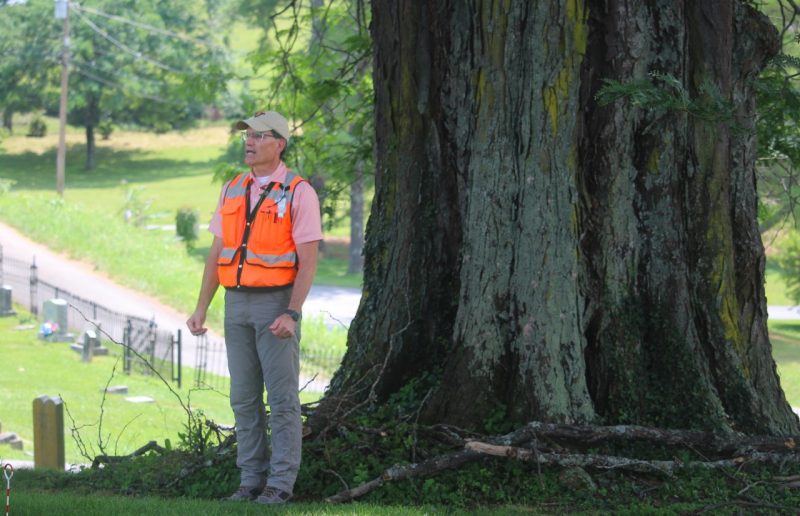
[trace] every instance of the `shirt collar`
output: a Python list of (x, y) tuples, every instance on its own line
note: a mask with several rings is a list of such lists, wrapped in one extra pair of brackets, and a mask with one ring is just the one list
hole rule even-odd
[[(283, 161), (280, 161), (278, 166), (273, 172), (270, 177), (270, 182), (277, 182), (282, 184), (285, 179), (288, 172), (288, 169)], [(257, 183), (255, 174), (251, 171), (249, 175), (248, 181), (258, 184)]]

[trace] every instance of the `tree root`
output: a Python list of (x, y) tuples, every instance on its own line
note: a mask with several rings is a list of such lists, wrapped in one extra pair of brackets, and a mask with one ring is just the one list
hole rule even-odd
[[(403, 480), (409, 478), (430, 476), (446, 469), (453, 469), (486, 456), (495, 456), (533, 462), (539, 465), (617, 470), (672, 476), (681, 469), (695, 467), (714, 469), (740, 468), (749, 464), (767, 464), (783, 466), (788, 463), (800, 463), (800, 451), (797, 446), (800, 437), (721, 436), (708, 432), (685, 430), (671, 430), (631, 425), (607, 426), (572, 425), (532, 422), (513, 432), (500, 436), (488, 436), (482, 439), (470, 438), (464, 439), (463, 449), (442, 455), (417, 463), (391, 466), (375, 479), (327, 498), (326, 502), (337, 503), (353, 500), (378, 488), (387, 482)], [(577, 449), (612, 443), (628, 443), (649, 442), (655, 445), (692, 449), (700, 455), (700, 450), (714, 454), (717, 458), (690, 461), (672, 460), (646, 460), (620, 456), (573, 452)], [(785, 488), (800, 485), (800, 476), (790, 477), (774, 477), (784, 481)], [(459, 441), (457, 428), (447, 427), (450, 442)]]
[(702, 467), (708, 469), (733, 468), (752, 463), (782, 464), (788, 462), (800, 463), (800, 455), (786, 455), (774, 453), (753, 452), (749, 454), (733, 458), (713, 461), (696, 461), (684, 462), (677, 460), (670, 461), (660, 460), (644, 460), (615, 456), (592, 454), (547, 453), (525, 448), (493, 445), (481, 442), (473, 441), (466, 444), (466, 449), (488, 455), (513, 458), (518, 460), (535, 462), (542, 465), (553, 465), (565, 467), (589, 467), (599, 469), (618, 469), (643, 473), (650, 473), (657, 472), (672, 476), (676, 470), (689, 467)]
[(800, 436), (775, 437), (765, 436), (720, 436), (711, 432), (665, 429), (632, 425), (600, 426), (574, 425), (531, 422), (510, 434), (487, 440), (493, 444), (513, 446), (539, 438), (559, 439), (591, 446), (611, 442), (628, 442), (647, 441), (669, 446), (684, 446), (715, 453), (730, 454), (739, 454), (751, 451), (772, 452), (797, 452)]

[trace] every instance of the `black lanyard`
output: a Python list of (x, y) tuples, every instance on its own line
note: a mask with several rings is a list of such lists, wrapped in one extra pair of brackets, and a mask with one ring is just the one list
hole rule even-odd
[(243, 265), (246, 257), (246, 245), (249, 241), (250, 229), (252, 223), (261, 205), (270, 191), (277, 182), (270, 182), (268, 186), (262, 192), (256, 205), (252, 211), (250, 209), (250, 196), (252, 181), (247, 184), (245, 194), (246, 205), (245, 218), (246, 222), (242, 239), (242, 242), (239, 247), (239, 264), (237, 274), (237, 287), (241, 287), (241, 277), (243, 269)]
[[(250, 207), (250, 194), (252, 183), (252, 181), (247, 184), (245, 195), (246, 201), (246, 214), (245, 218), (248, 223), (252, 223), (258, 210), (268, 194), (271, 192), (273, 187), (277, 182), (270, 182), (260, 195), (256, 205), (251, 212)], [(245, 235), (249, 232), (249, 227), (246, 226)]]

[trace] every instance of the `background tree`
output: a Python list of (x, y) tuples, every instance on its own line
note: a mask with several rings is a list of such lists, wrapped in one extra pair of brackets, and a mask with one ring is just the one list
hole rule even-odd
[[(13, 129), (13, 118), (15, 113), (31, 111), (44, 108), (48, 93), (54, 93), (53, 84), (57, 84), (57, 77), (53, 80), (53, 69), (60, 61), (53, 34), (58, 34), (59, 28), (53, 16), (51, 3), (36, 2), (29, 5), (25, 4), (4, 5), (0, 9), (0, 54), (4, 57), (0, 62), (0, 107), (3, 127), (11, 133)], [(30, 23), (34, 18), (38, 23)]]
[(799, 191), (798, 178), (800, 174), (800, 141), (797, 136), (800, 125), (800, 88), (797, 81), (800, 76), (800, 60), (797, 56), (799, 34), (796, 23), (800, 17), (800, 6), (794, 1), (778, 0), (761, 6), (778, 26), (780, 47), (779, 53), (768, 61), (756, 84), (757, 102), (759, 109), (759, 121), (757, 125), (759, 145), (759, 158), (757, 162), (757, 171), (759, 176), (760, 218), (762, 232), (788, 223), (796, 225)]
[[(250, 57), (254, 75), (270, 77), (265, 88), (253, 87), (245, 93), (242, 109), (245, 114), (267, 107), (288, 113), (292, 119), (295, 132), (288, 160), (290, 166), (309, 178), (318, 188), (328, 220), (334, 222), (338, 216), (336, 208), (343, 197), (349, 201), (351, 225), (350, 238), (351, 245), (349, 272), (361, 272), (362, 258), (365, 194), (370, 184), (373, 153), (372, 118), (371, 43), (366, 26), (367, 14), (361, 2), (337, 0), (328, 2), (312, 1), (287, 4), (240, 2), (236, 15), (252, 26), (264, 29), (258, 48)], [(224, 179), (236, 173), (242, 167), (232, 162), (232, 166), (223, 167), (218, 176)], [(240, 156), (237, 150), (231, 156)]]
[[(228, 56), (214, 36), (218, 31), (219, 13), (213, 2), (198, 3), (185, 0), (168, 2), (148, 1), (100, 1), (88, 6), (74, 3), (70, 4), (70, 67), (68, 123), (85, 127), (87, 150), (86, 168), (93, 169), (95, 162), (95, 131), (99, 125), (127, 124), (162, 131), (188, 126), (201, 116), (203, 107), (224, 89)], [(11, 86), (0, 100), (7, 109), (34, 109), (43, 104), (52, 112), (58, 112), (58, 96), (54, 88), (42, 89), (30, 87), (42, 84), (45, 73), (55, 85), (60, 67), (60, 28), (52, 14), (53, 4), (46, 0), (31, 0), (23, 4), (3, 7), (0, 17), (5, 25), (13, 25), (12, 31), (0, 37), (0, 44), (7, 45), (10, 40), (16, 50), (0, 69), (0, 81)], [(50, 93), (43, 100), (41, 92)]]
[(217, 93), (224, 89), (226, 58), (225, 52), (213, 38), (214, 13), (212, 4), (183, 1), (160, 2), (154, 1), (102, 2), (91, 8), (74, 5), (72, 12), (72, 61), (77, 77), (70, 85), (69, 123), (85, 127), (87, 146), (87, 169), (94, 169), (95, 130), (100, 123), (113, 124), (127, 123), (161, 132), (188, 126), (201, 116), (204, 105), (212, 101)]
[[(777, 35), (767, 19), (742, 1), (650, 1), (634, 5), (601, 0), (492, 3), (442, 1), (431, 8), (416, 1), (374, 1), (372, 6), (375, 53), (376, 195), (367, 231), (364, 299), (350, 330), (348, 352), (312, 423), (317, 427), (367, 404), (383, 403), (402, 388), (415, 387), (422, 421), (481, 427), (498, 416), (514, 424), (531, 420), (626, 423), (778, 434), (798, 431), (798, 421), (784, 398), (771, 356), (763, 285), (765, 257), (756, 220), (754, 100), (753, 82), (768, 57), (778, 51)], [(625, 98), (603, 108), (594, 98), (607, 78), (623, 82), (646, 78), (652, 72), (675, 77), (692, 99), (716, 92), (733, 107), (734, 124), (684, 112), (645, 110)]]

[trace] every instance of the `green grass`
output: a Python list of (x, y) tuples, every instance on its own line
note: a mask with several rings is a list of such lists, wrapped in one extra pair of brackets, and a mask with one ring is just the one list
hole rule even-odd
[(22, 490), (12, 490), (11, 505), (11, 514), (31, 515), (42, 514), (74, 515), (78, 516), (137, 515), (149, 514), (163, 516), (171, 515), (180, 516), (195, 514), (201, 514), (206, 516), (236, 514), (246, 515), (263, 514), (324, 515), (373, 515), (377, 516), (446, 514), (451, 512), (430, 507), (383, 506), (372, 504), (355, 503), (339, 506), (321, 503), (291, 503), (284, 507), (271, 508), (245, 503), (237, 503), (191, 499), (169, 499), (154, 497), (126, 497), (93, 493), (77, 494), (65, 491), (53, 492), (26, 489)]
[(780, 270), (773, 260), (768, 259), (765, 274), (765, 291), (768, 305), (789, 306), (793, 306), (797, 304), (789, 295), (786, 288), (785, 280), (781, 274)]
[[(73, 258), (93, 263), (96, 270), (107, 273), (121, 283), (137, 290), (151, 294), (184, 313), (191, 313), (195, 305), (203, 268), (202, 257), (189, 255), (184, 246), (170, 234), (126, 225), (121, 217), (104, 217), (94, 210), (79, 203), (63, 202), (51, 194), (32, 193), (26, 195), (0, 194), (0, 218), (9, 222), (31, 238), (57, 251), (66, 252)], [(212, 327), (221, 328), (223, 317), (222, 296), (216, 296), (209, 311), (208, 320)]]
[[(17, 329), (23, 323), (31, 323), (29, 316), (20, 310), (21, 316), (0, 319), (0, 360), (4, 365), (0, 379), (0, 419), (3, 431), (15, 432), (24, 440), (25, 450), (19, 452), (0, 444), (0, 459), (33, 460), (29, 454), (33, 443), (32, 400), (40, 395), (61, 396), (80, 430), (81, 438), (99, 454), (98, 440), (102, 439), (109, 454), (128, 454), (153, 439), (164, 445), (165, 439), (178, 444), (178, 433), (184, 430), (187, 417), (178, 400), (161, 381), (154, 377), (122, 373), (122, 360), (112, 356), (96, 356), (90, 364), (81, 362), (80, 355), (70, 349), (68, 344), (44, 342), (36, 337), (36, 329)], [(183, 367), (184, 386), (181, 390), (172, 385), (184, 402), (219, 423), (232, 424), (233, 419), (226, 391), (191, 389), (194, 369)], [(70, 422), (65, 413), (66, 461), (72, 463), (86, 462), (73, 439), (69, 437)], [(128, 395), (107, 395), (103, 408), (102, 430), (98, 427), (104, 388), (110, 381), (110, 385), (127, 385)], [(137, 404), (124, 401), (125, 396), (150, 396), (155, 403)], [(319, 399), (320, 393), (304, 392), (300, 393), (302, 402), (307, 403)], [(314, 324), (309, 326), (309, 341), (314, 343)]]
[(777, 365), (782, 387), (790, 404), (794, 407), (800, 407), (800, 321), (769, 321), (770, 340), (773, 348), (773, 357)]

